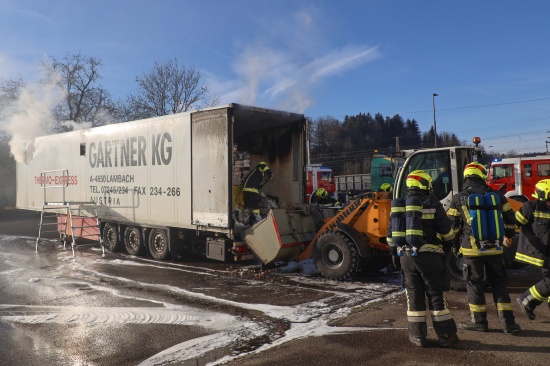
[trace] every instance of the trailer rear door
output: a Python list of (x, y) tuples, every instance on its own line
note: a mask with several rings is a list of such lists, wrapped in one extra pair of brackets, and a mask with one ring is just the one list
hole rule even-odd
[(194, 225), (228, 228), (230, 223), (230, 175), (231, 171), (230, 138), (230, 126), (227, 108), (196, 112), (192, 114), (192, 198), (192, 221)]

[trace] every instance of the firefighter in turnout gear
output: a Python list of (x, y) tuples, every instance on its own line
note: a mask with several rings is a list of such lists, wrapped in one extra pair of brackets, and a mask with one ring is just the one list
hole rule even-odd
[(260, 219), (260, 189), (272, 178), (273, 174), (266, 162), (260, 162), (248, 175), (245, 180), (243, 186), (244, 203), (245, 209), (248, 209), (252, 211), (252, 215), (250, 215), (249, 224), (251, 225)]
[(382, 184), (381, 184), (378, 190), (378, 192), (383, 192), (392, 193), (393, 189), (392, 185), (389, 183), (384, 183)]
[(518, 261), (534, 265), (542, 269), (543, 279), (528, 289), (521, 297), (517, 299), (523, 313), (531, 320), (535, 319), (534, 309), (544, 301), (549, 301), (550, 291), (550, 262), (549, 258), (550, 254), (550, 179), (545, 179), (538, 182), (535, 187), (535, 192), (533, 195), (537, 200), (524, 203), (520, 210), (516, 212), (515, 216), (520, 229), (519, 241), (515, 259)]
[[(507, 287), (507, 274), (502, 260), (503, 251), (502, 246), (505, 235), (507, 243), (515, 235), (516, 223), (513, 211), (505, 196), (501, 193), (493, 191), (486, 185), (487, 173), (485, 166), (476, 162), (465, 165), (464, 172), (464, 185), (462, 191), (454, 196), (447, 214), (453, 221), (453, 229), (460, 245), (460, 251), (463, 256), (463, 273), (466, 285), (469, 307), (471, 314), (471, 321), (460, 323), (460, 327), (466, 330), (488, 332), (487, 310), (485, 296), (485, 281), (487, 280), (492, 288), (493, 298), (496, 305), (499, 320), (504, 333), (515, 333), (521, 330), (520, 326), (515, 322), (510, 296)], [(479, 234), (490, 232), (498, 232), (491, 240), (480, 240)], [(495, 202), (483, 206), (481, 202), (488, 197)]]
[[(446, 215), (442, 204), (432, 195), (431, 188), (432, 178), (422, 170), (417, 170), (410, 173), (406, 178), (407, 192), (405, 199), (399, 198), (392, 201), (390, 224), (388, 230), (388, 242), (393, 261), (398, 258), (402, 273), (403, 286), (406, 291), (409, 340), (417, 346), (423, 347), (427, 345), (427, 320), (426, 297), (429, 304), (429, 313), (432, 319), (434, 329), (438, 337), (438, 344), (442, 347), (450, 347), (458, 342), (457, 327), (448, 307), (444, 291), (449, 291), (449, 281), (446, 271), (446, 264), (443, 243), (447, 245), (453, 238), (452, 223)], [(416, 215), (418, 220), (414, 221), (410, 218)]]
[(318, 188), (314, 193), (310, 203), (315, 204), (321, 206), (335, 206), (339, 205), (339, 202), (335, 199), (334, 198), (329, 196), (328, 192), (323, 188)]

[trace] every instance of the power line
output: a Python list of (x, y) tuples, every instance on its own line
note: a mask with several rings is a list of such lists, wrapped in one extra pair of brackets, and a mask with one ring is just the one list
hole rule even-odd
[[(529, 100), (517, 101), (504, 102), (500, 103), (488, 104), (468, 106), (459, 107), (443, 108), (438, 108), (437, 111), (446, 111), (459, 110), (470, 109), (490, 107), (506, 105), (519, 104), (533, 102), (541, 101), (550, 100), (550, 97), (546, 98), (533, 99)], [(408, 113), (412, 114), (417, 113), (431, 113), (434, 111), (431, 109), (429, 110), (424, 110), (413, 112), (403, 112), (403, 114)], [(401, 114), (402, 113), (396, 113)]]

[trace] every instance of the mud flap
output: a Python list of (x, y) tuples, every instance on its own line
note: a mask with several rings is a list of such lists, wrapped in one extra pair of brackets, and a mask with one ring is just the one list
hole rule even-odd
[(265, 265), (274, 263), (280, 261), (288, 261), (297, 260), (299, 254), (305, 249), (316, 233), (315, 223), (312, 214), (303, 210), (271, 209), (268, 214), (267, 217), (244, 231), (244, 240), (252, 251)]

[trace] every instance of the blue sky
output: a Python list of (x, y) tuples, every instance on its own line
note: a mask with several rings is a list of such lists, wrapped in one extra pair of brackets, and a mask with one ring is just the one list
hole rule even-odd
[(466, 1), (276, 0), (204, 0), (198, 1), (176, 0), (93, 0), (0, 0), (0, 79), (9, 79), (21, 74), (26, 81), (38, 80), (37, 64), (47, 57), (61, 58), (67, 54), (81, 53), (101, 60), (103, 64), (101, 84), (115, 96), (123, 99), (136, 90), (135, 78), (150, 69), (155, 61), (161, 62), (174, 58), (201, 71), (206, 84), (221, 97), (222, 104), (234, 102), (303, 113), (314, 119), (324, 116), (340, 118), (361, 113), (381, 113), (385, 116), (399, 115), (417, 121), (422, 131), (427, 131), (433, 124), (432, 93), (438, 93), (435, 99), (437, 130), (455, 133), (461, 139), (470, 142), (473, 136), (480, 136), (487, 150), (504, 152), (514, 149), (519, 152), (544, 151), (550, 138), (550, 1)]

